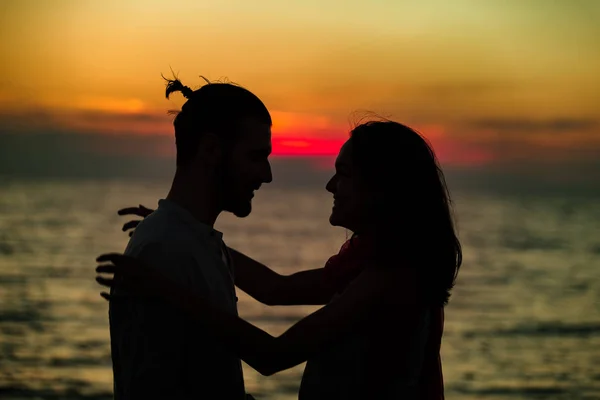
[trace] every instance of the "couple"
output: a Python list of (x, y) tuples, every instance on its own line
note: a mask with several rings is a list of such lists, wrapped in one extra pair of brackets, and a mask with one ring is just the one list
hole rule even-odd
[[(449, 196), (441, 170), (428, 143), (412, 129), (392, 121), (366, 122), (354, 128), (336, 159), (335, 174), (325, 187), (335, 198), (329, 223), (353, 231), (353, 236), (321, 267), (284, 276), (224, 244), (220, 233), (212, 227), (223, 210), (244, 218), (250, 214), (253, 192), (273, 179), (268, 158), (271, 151), (271, 116), (260, 99), (244, 88), (226, 83), (209, 83), (194, 91), (176, 79), (168, 81), (166, 95), (179, 91), (188, 99), (174, 121), (178, 166), (170, 190), (154, 211), (141, 206), (122, 210), (118, 213), (142, 216), (144, 220), (125, 223), (124, 230), (135, 228), (124, 254), (104, 254), (98, 258), (98, 274), (114, 273), (114, 278), (97, 276), (99, 284), (112, 287), (108, 295), (111, 341), (116, 399), (246, 399), (240, 358), (263, 375), (270, 375), (307, 361), (298, 397), (302, 400), (330, 399), (444, 399), (440, 354), (444, 310), (461, 262), (461, 247), (454, 230)], [(324, 305), (276, 338), (238, 317), (235, 286), (266, 305)]]

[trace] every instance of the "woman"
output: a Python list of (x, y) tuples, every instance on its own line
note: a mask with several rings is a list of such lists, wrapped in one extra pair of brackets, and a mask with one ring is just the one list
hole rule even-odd
[[(393, 121), (376, 121), (362, 124), (355, 128), (337, 156), (335, 174), (326, 186), (335, 198), (330, 220), (331, 224), (349, 229), (354, 233), (338, 254), (327, 262), (323, 276), (337, 294), (327, 305), (298, 322), (279, 337), (273, 337), (238, 317), (221, 312), (207, 301), (185, 292), (134, 259), (116, 254), (100, 256), (98, 262), (112, 261), (97, 268), (100, 273), (119, 272), (130, 286), (143, 294), (160, 293), (195, 316), (217, 337), (236, 352), (241, 359), (266, 376), (308, 360), (300, 389), (300, 399), (363, 399), (367, 398), (442, 399), (443, 394), (439, 353), (443, 321), (443, 311), (461, 263), (461, 248), (454, 229), (449, 196), (443, 175), (432, 149), (423, 138), (412, 129)], [(112, 285), (112, 279), (97, 277), (98, 282), (107, 286)], [(233, 253), (242, 262), (245, 256)]]

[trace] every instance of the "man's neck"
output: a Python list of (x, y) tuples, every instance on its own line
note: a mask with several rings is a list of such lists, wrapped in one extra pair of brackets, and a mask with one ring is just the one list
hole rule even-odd
[(211, 227), (213, 227), (217, 218), (221, 212), (216, 205), (214, 185), (210, 182), (203, 183), (195, 180), (194, 184), (184, 177), (176, 174), (169, 192), (166, 198), (182, 207), (192, 214), (197, 220)]

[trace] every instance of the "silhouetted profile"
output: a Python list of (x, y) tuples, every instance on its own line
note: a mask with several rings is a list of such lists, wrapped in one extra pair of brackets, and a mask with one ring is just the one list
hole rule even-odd
[[(137, 257), (186, 290), (209, 300), (225, 313), (236, 317), (237, 309), (233, 268), (221, 233), (212, 228), (221, 211), (229, 211), (240, 217), (250, 215), (253, 192), (272, 179), (268, 157), (271, 151), (271, 116), (261, 100), (244, 88), (229, 83), (209, 83), (194, 91), (175, 79), (168, 81), (166, 95), (179, 90), (188, 99), (174, 120), (177, 155), (177, 168), (168, 196), (160, 201), (158, 209), (138, 226), (124, 253)], [(128, 289), (117, 283), (112, 289), (109, 309), (115, 400), (156, 399), (245, 399), (245, 392), (240, 359), (233, 350), (216, 339), (191, 316), (164, 299), (132, 296)]]
[[(298, 397), (302, 400), (329, 399), (443, 399), (443, 379), (439, 354), (443, 329), (443, 308), (447, 303), (462, 260), (461, 246), (455, 232), (450, 199), (443, 175), (433, 151), (424, 138), (410, 128), (392, 121), (373, 121), (356, 126), (337, 157), (335, 174), (326, 186), (333, 195), (334, 204), (330, 218), (331, 224), (349, 229), (354, 235), (342, 247), (339, 253), (328, 260), (324, 267), (282, 276), (239, 252), (232, 251), (237, 285), (258, 300), (271, 305), (328, 304), (295, 324), (280, 336), (274, 337), (220, 307), (208, 298), (191, 291), (149, 266), (147, 261), (117, 254), (102, 255), (97, 261), (113, 263), (96, 268), (99, 273), (115, 273), (123, 277), (122, 285), (141, 296), (159, 295), (186, 312), (242, 359), (262, 374), (270, 375), (308, 360)], [(152, 210), (140, 207), (122, 210), (120, 214), (134, 214), (146, 217)], [(98, 277), (99, 284), (114, 286), (113, 279)], [(155, 212), (146, 218), (137, 229), (154, 217)], [(136, 227), (136, 220), (126, 224), (124, 228)], [(176, 268), (178, 261), (172, 258), (171, 265)]]

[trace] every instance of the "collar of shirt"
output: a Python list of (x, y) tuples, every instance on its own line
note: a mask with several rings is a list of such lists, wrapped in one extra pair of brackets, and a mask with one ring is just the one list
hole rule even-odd
[(171, 200), (165, 199), (161, 199), (158, 203), (159, 208), (163, 209), (174, 215), (183, 222), (201, 238), (211, 240), (215, 239), (221, 243), (223, 236), (222, 232), (216, 230), (212, 227), (199, 221), (187, 210)]
[[(178, 204), (168, 199), (161, 199), (158, 203), (158, 207), (173, 215), (183, 223), (188, 226), (195, 235), (201, 240), (205, 240), (212, 244), (213, 248), (217, 251), (226, 268), (227, 272), (232, 283), (235, 282), (234, 275), (234, 270), (231, 262), (230, 255), (225, 244), (222, 239), (223, 233), (206, 224), (199, 221), (187, 210)], [(234, 293), (234, 297), (237, 303), (237, 298)]]

